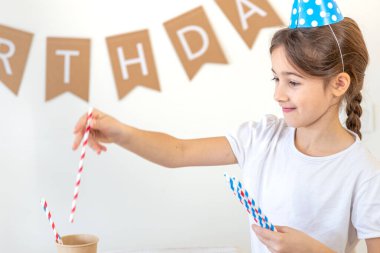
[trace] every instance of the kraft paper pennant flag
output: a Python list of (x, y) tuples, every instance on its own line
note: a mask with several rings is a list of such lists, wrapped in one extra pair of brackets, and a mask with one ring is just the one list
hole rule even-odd
[(248, 48), (252, 48), (253, 45), (261, 29), (269, 27), (280, 26), (284, 25), (280, 18), (269, 3), (265, 0), (216, 0), (217, 4), (222, 10), (244, 41)]
[(89, 95), (90, 61), (90, 39), (56, 38), (47, 38), (46, 67), (46, 102), (65, 92), (70, 92), (76, 95), (86, 101), (88, 101)]
[(329, 1), (321, 0), (295, 0), (292, 8), (291, 19), (289, 28), (308, 28), (327, 25), (333, 24), (339, 22), (344, 19), (344, 18), (335, 0), (327, 0)]
[(0, 25), (0, 81), (7, 87), (16, 95), (18, 94), (24, 71), (30, 48), (33, 36), (33, 34), (19, 30), (4, 26)]
[(205, 63), (214, 63), (227, 64), (227, 61), (217, 39), (204, 10), (201, 6), (164, 23), (165, 28), (171, 41), (190, 80), (191, 80)]
[(135, 87), (139, 85), (159, 91), (160, 91), (160, 86), (153, 53), (151, 46), (148, 30), (142, 30), (140, 31), (118, 35), (106, 38), (114, 76), (117, 88), (119, 100), (125, 96)]

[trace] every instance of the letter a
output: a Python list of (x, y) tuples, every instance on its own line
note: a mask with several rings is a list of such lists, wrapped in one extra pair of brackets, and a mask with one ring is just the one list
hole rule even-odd
[[(247, 23), (248, 18), (257, 13), (258, 14), (263, 17), (267, 16), (267, 12), (260, 8), (255, 5), (248, 0), (236, 0), (237, 7), (239, 14), (240, 19), (243, 30), (247, 30), (248, 28), (248, 21)], [(248, 12), (244, 13), (243, 5), (244, 5), (251, 9)]]

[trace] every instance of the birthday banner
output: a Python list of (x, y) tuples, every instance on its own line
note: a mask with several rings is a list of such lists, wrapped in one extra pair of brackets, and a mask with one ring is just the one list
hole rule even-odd
[(70, 92), (87, 101), (88, 101), (89, 87), (90, 63), (90, 39), (52, 38), (47, 38), (46, 63), (46, 101), (51, 99), (65, 92)]
[[(46, 41), (46, 101), (53, 99), (65, 92), (69, 92), (86, 101), (89, 101), (90, 71), (90, 52), (91, 40), (87, 38), (58, 38), (48, 37)], [(198, 7), (170, 20), (166, 21), (163, 25), (178, 57), (189, 79), (192, 80), (202, 67), (208, 63), (228, 64), (227, 60), (203, 7)], [(160, 91), (160, 87), (158, 75), (148, 30), (141, 30), (107, 37), (106, 42), (119, 99), (123, 98), (138, 85)], [(267, 0), (214, 0), (248, 47), (252, 48), (260, 30), (264, 28), (283, 25), (282, 21)], [(33, 37), (32, 33), (0, 25), (0, 82), (6, 86), (16, 95), (19, 91)]]
[(222, 10), (234, 27), (249, 48), (253, 48), (252, 47), (260, 30), (267, 27), (279, 26), (283, 24), (281, 20), (269, 3), (265, 0), (265, 1), (234, 0), (216, 0), (217, 4)]
[(203, 65), (207, 63), (216, 63), (227, 64), (227, 61), (213, 31), (205, 12), (202, 7), (199, 7), (178, 17), (166, 22), (164, 25), (168, 34), (184, 68), (190, 80), (191, 80)]
[(4, 83), (13, 93), (17, 94), (19, 90), (22, 79), (31, 44), (33, 36), (33, 34), (8, 27), (0, 25), (0, 81)]
[(119, 99), (123, 98), (126, 95), (137, 85), (140, 85), (160, 91), (158, 76), (156, 70), (153, 53), (150, 42), (149, 35), (147, 30), (145, 30), (106, 38), (114, 76), (117, 88)]

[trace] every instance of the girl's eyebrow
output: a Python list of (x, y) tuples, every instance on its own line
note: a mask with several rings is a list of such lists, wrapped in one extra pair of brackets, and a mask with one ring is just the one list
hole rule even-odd
[[(294, 72), (285, 71), (280, 73), (283, 75), (287, 75), (285, 76), (293, 75), (303, 79), (304, 77), (299, 74)], [(272, 68), (272, 72), (275, 74), (278, 74), (273, 70)]]

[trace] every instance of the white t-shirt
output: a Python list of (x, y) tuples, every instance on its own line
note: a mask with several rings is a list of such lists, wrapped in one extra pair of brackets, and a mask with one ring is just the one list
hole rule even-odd
[[(263, 212), (274, 225), (287, 226), (300, 230), (338, 252), (352, 253), (359, 239), (380, 237), (380, 165), (363, 145), (357, 136), (354, 144), (339, 153), (323, 157), (312, 157), (299, 152), (294, 144), (295, 129), (287, 126), (283, 119), (279, 119), (272, 115), (267, 115), (259, 122), (248, 122), (243, 124), (234, 132), (226, 136), (242, 170), (242, 182), (261, 208)], [(251, 232), (252, 253), (259, 253), (269, 252), (265, 246), (258, 240), (253, 231)], [(254, 222), (250, 216), (250, 223)]]

